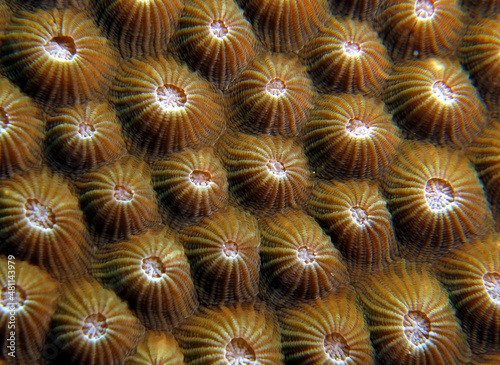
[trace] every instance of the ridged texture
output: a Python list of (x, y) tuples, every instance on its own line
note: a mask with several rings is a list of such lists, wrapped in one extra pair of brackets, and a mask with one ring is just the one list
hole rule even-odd
[(258, 292), (260, 260), (259, 255), (260, 236), (256, 219), (239, 209), (231, 208), (224, 211), (218, 212), (187, 228), (181, 233), (181, 240), (191, 264), (193, 278), (201, 300), (209, 304), (215, 304), (242, 301), (249, 301), (255, 298)]
[(290, 211), (267, 218), (260, 222), (261, 238), (260, 252), (261, 256), (261, 283), (265, 289), (264, 296), (268, 302), (272, 302), (276, 305), (286, 305), (325, 296), (340, 285), (348, 283), (349, 279), (341, 254), (333, 245), (329, 238), (312, 218), (300, 211)]
[(338, 14), (343, 15), (347, 17), (354, 18), (358, 18), (362, 20), (371, 20), (375, 15), (380, 3), (384, 1), (376, 0), (329, 0), (330, 6), (333, 14)]
[(47, 119), (47, 131), (45, 135), (45, 151), (56, 167), (68, 173), (78, 173), (96, 168), (104, 163), (111, 162), (126, 152), (125, 145), (121, 135), (121, 127), (115, 113), (108, 103), (92, 101), (87, 104), (55, 109)]
[(359, 179), (374, 178), (380, 175), (393, 159), (400, 141), (398, 128), (392, 121), (391, 115), (386, 111), (382, 102), (374, 98), (357, 95), (341, 94), (343, 95), (323, 95), (317, 101), (305, 128), (304, 141), (306, 152), (317, 172), (327, 177), (354, 178)]
[(335, 91), (351, 93), (370, 93), (379, 94), (381, 91), (390, 70), (391, 65), (387, 50), (369, 23), (331, 17), (330, 19), (315, 37), (301, 50), (300, 54), (316, 82), (315, 85), (322, 91)]
[(381, 5), (375, 18), (376, 28), (388, 46), (389, 52), (395, 60), (415, 57), (424, 58), (434, 55), (444, 55), (453, 53), (460, 43), (461, 38), (465, 30), (466, 14), (461, 8), (457, 0), (387, 0)]
[(7, 31), (3, 41), (0, 60), (4, 67), (4, 71), (20, 85), (23, 91), (33, 96), (48, 106), (73, 104), (78, 104), (97, 96), (107, 91), (110, 81), (114, 74), (116, 58), (113, 49), (86, 12), (74, 9), (59, 10), (53, 9), (49, 11), (37, 10), (32, 12), (22, 11), (13, 16), (11, 21), (7, 26)]
[(139, 321), (128, 308), (127, 304), (119, 299), (117, 295), (111, 291), (102, 287), (94, 281), (75, 281), (63, 287), (56, 314), (54, 315), (52, 324), (57, 343), (62, 351), (61, 358), (70, 360), (64, 363), (87, 365), (117, 365), (122, 363), (127, 353), (133, 349), (145, 330)]
[(391, 216), (376, 184), (365, 182), (350, 181), (346, 182), (328, 181), (319, 181), (314, 188), (308, 206), (308, 211), (326, 230), (331, 236), (337, 247), (346, 259), (352, 280), (361, 275), (369, 274), (373, 271), (377, 271), (388, 265), (399, 254), (391, 222)]
[(391, 166), (382, 183), (386, 194), (388, 204), (399, 238), (404, 241), (411, 255), (423, 257), (445, 251), (474, 235), (486, 232), (491, 221), (491, 214), (480, 183), (473, 168), (461, 152), (448, 150), (423, 143), (407, 143), (396, 160)]
[(209, 308), (201, 308), (199, 312), (192, 316), (181, 326), (176, 335), (180, 345), (183, 349), (186, 365), (235, 365), (244, 364), (277, 365), (283, 364), (283, 356), (280, 351), (280, 340), (275, 317), (269, 310), (260, 305), (238, 303), (231, 306), (224, 306)]
[(308, 166), (306, 157), (301, 147), (292, 139), (286, 139), (282, 137), (265, 135), (259, 136), (252, 136), (239, 134), (225, 134), (220, 149), (222, 160), (227, 170), (230, 189), (239, 203), (252, 210), (263, 213), (283, 211), (288, 208), (298, 208), (306, 201), (311, 185), (311, 172)]
[(47, 169), (29, 171), (20, 175), (15, 175), (10, 179), (2, 182), (0, 189), (0, 236), (2, 240), (2, 252), (15, 255), (17, 259), (28, 261), (43, 268), (58, 279), (76, 278), (84, 273), (90, 251), (87, 235), (82, 213), (78, 204), (78, 200), (71, 191), (67, 181), (60, 176), (51, 172)]
[(472, 360), (470, 361), (470, 365), (495, 365), (499, 363), (500, 363), (500, 351), (492, 351), (484, 354), (478, 355), (473, 356)]
[(473, 16), (486, 16), (497, 13), (500, 13), (500, 0), (463, 0), (463, 4), (464, 8), (468, 10)]
[(368, 276), (357, 292), (361, 299), (371, 335), (371, 341), (376, 350), (378, 362), (389, 365), (433, 365), (466, 364), (469, 359), (470, 351), (464, 336), (450, 304), (446, 292), (427, 268), (416, 264), (402, 261), (392, 266), (380, 273)]
[(244, 17), (243, 12), (233, 0), (188, 0), (179, 22), (179, 28), (174, 37), (174, 49), (180, 54), (183, 59), (221, 89), (225, 89), (230, 81), (241, 71), (255, 54), (256, 40), (250, 24)]
[(152, 157), (163, 156), (185, 148), (213, 142), (220, 134), (225, 126), (225, 121), (222, 106), (222, 95), (211, 85), (197, 74), (190, 71), (186, 65), (178, 63), (173, 57), (168, 56), (150, 57), (129, 60), (123, 64), (114, 84), (112, 92), (112, 98), (118, 111), (118, 115), (124, 126), (124, 130), (132, 140), (136, 148)]
[(471, 142), (487, 123), (484, 107), (479, 99), (477, 92), (470, 82), (467, 75), (461, 68), (458, 62), (453, 59), (444, 59), (431, 58), (421, 61), (411, 61), (395, 66), (387, 84), (384, 96), (384, 100), (393, 114), (395, 121), (415, 137), (425, 139), (444, 145), (448, 144), (459, 148)]
[(138, 344), (135, 353), (127, 357), (124, 362), (124, 365), (168, 365), (184, 365), (184, 357), (178, 344), (173, 335), (163, 332), (153, 332), (149, 331)]
[(80, 192), (80, 203), (95, 239), (104, 242), (125, 239), (140, 232), (159, 221), (159, 217), (155, 195), (152, 186), (148, 167), (144, 162), (130, 156), (125, 156), (114, 163), (85, 174), (76, 182)]
[(285, 52), (296, 51), (300, 49), (314, 36), (317, 31), (325, 22), (329, 15), (327, 0), (306, 0), (300, 1), (278, 0), (273, 1), (265, 0), (245, 0), (245, 11), (255, 30), (266, 46), (269, 50), (277, 52)]
[[(9, 256), (0, 256), (0, 288), (1, 292), (0, 309), (0, 344), (2, 344), (2, 354), (5, 359), (16, 360), (20, 363), (29, 363), (39, 359), (51, 318), (55, 311), (58, 297), (58, 282), (44, 271), (23, 261), (18, 260), (10, 254)], [(11, 332), (15, 332), (14, 339), (11, 343)], [(14, 352), (15, 358), (8, 354)]]
[(43, 136), (44, 122), (42, 118), (41, 110), (37, 106), (29, 97), (21, 93), (19, 89), (15, 86), (6, 78), (0, 76), (0, 178), (8, 178), (13, 174), (20, 171), (25, 170), (41, 162), (40, 147)]
[(141, 55), (152, 55), (162, 53), (167, 49), (167, 45), (176, 28), (180, 13), (184, 5), (184, 0), (149, 0), (145, 1), (129, 0), (90, 0), (95, 16), (99, 23), (106, 31), (110, 38), (114, 41), (123, 57), (135, 57)]
[(452, 251), (435, 263), (435, 267), (441, 280), (448, 290), (451, 300), (455, 306), (458, 316), (461, 320), (465, 331), (468, 335), (471, 348), (474, 352), (481, 353), (485, 351), (498, 349), (500, 342), (500, 236), (493, 235), (469, 242)]
[(282, 345), (286, 363), (291, 364), (314, 365), (320, 364), (351, 365), (374, 365), (374, 352), (370, 342), (369, 333), (361, 310), (358, 306), (356, 296), (352, 289), (342, 288), (337, 292), (324, 298), (283, 309), (279, 313), (279, 320), (281, 329)]
[(135, 310), (138, 316), (147, 327), (157, 330), (168, 330), (176, 326), (194, 312), (198, 304), (194, 287), (190, 274), (190, 267), (187, 259), (175, 233), (166, 229), (153, 228), (142, 234), (132, 237), (127, 241), (105, 246), (97, 252), (93, 270), (94, 275), (107, 284), (117, 293), (130, 304), (131, 308)]
[(228, 192), (227, 173), (211, 148), (203, 148), (198, 150), (188, 149), (179, 153), (171, 155), (166, 159), (155, 161), (152, 174), (153, 184), (163, 208), (167, 210), (173, 218), (191, 221), (206, 216), (210, 215), (227, 204)]
[(250, 63), (246, 68), (231, 85), (229, 89), (234, 116), (235, 124), (246, 131), (290, 137), (299, 135), (309, 115), (315, 94), (312, 82), (307, 74), (305, 67), (300, 64), (296, 56), (271, 53), (264, 53)]

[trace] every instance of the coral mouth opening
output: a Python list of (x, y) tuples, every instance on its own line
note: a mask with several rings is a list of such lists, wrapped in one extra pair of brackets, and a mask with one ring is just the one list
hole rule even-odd
[(278, 78), (274, 78), (268, 82), (266, 86), (266, 90), (270, 95), (274, 96), (278, 96), (282, 94), (286, 91), (286, 83), (282, 80)]
[(210, 173), (206, 171), (198, 170), (194, 170), (190, 173), (189, 177), (190, 181), (195, 185), (200, 186), (208, 186), (212, 181), (211, 179), (212, 177)]
[(304, 247), (300, 247), (297, 251), (297, 256), (299, 260), (306, 264), (311, 264), (315, 261), (316, 257), (316, 252), (310, 248), (306, 246), (302, 246)]
[(25, 211), (25, 216), (29, 221), (30, 224), (34, 227), (47, 230), (53, 228), (56, 222), (56, 218), (51, 208), (46, 206), (42, 204), (36, 199), (28, 199), (26, 202), (24, 207)]
[(8, 311), (18, 310), (23, 307), (27, 297), (25, 290), (19, 286), (15, 286), (15, 291), (9, 290), (9, 286), (2, 287), (1, 295), (0, 304)]
[(170, 84), (164, 84), (166, 85), (159, 86), (156, 90), (156, 94), (157, 100), (160, 104), (165, 110), (174, 110), (178, 109), (183, 108), (187, 101), (187, 97), (185, 91), (181, 88), (177, 86)]
[(0, 107), (0, 134), (3, 130), (7, 129), (9, 123), (9, 119), (7, 114), (4, 109), (5, 108)]
[(229, 364), (234, 365), (246, 365), (252, 364), (256, 361), (256, 357), (255, 352), (245, 339), (237, 337), (239, 338), (233, 338), (227, 345), (225, 351), (225, 357)]
[(408, 340), (415, 346), (419, 346), (425, 343), (429, 339), (431, 330), (431, 323), (426, 314), (420, 311), (409, 311), (405, 316), (403, 322), (403, 326), (405, 335)]
[(230, 241), (225, 242), (223, 245), (223, 251), (225, 255), (229, 258), (233, 258), (237, 256), (239, 251), (238, 249), (238, 245), (233, 241), (230, 240)]
[(325, 351), (332, 360), (337, 361), (345, 361), (349, 357), (350, 353), (350, 347), (345, 339), (341, 334), (337, 333), (332, 333), (325, 336), (324, 343), (324, 347)]
[(107, 333), (108, 326), (106, 318), (103, 314), (99, 313), (95, 313), (88, 316), (85, 320), (82, 326), (82, 331), (85, 336), (90, 340), (97, 340), (103, 337)]
[(352, 41), (347, 41), (345, 42), (344, 43), (344, 49), (346, 53), (350, 56), (357, 56), (360, 54), (361, 50), (360, 44)]
[(454, 94), (452, 89), (443, 81), (437, 81), (433, 83), (432, 87), (432, 91), (437, 98), (444, 103), (451, 103), (454, 99)]
[(434, 2), (433, 0), (417, 0), (415, 6), (415, 10), (416, 16), (420, 19), (427, 19), (433, 16), (435, 11)]
[(45, 51), (53, 58), (62, 61), (71, 61), (76, 53), (76, 46), (73, 38), (69, 36), (55, 36), (50, 39), (44, 46)]
[(114, 188), (114, 192), (113, 196), (117, 201), (121, 201), (125, 202), (130, 201), (133, 199), (134, 195), (134, 191), (129, 186), (121, 185), (116, 185)]
[(212, 34), (218, 38), (224, 38), (229, 32), (229, 31), (223, 20), (214, 20), (210, 25), (210, 30)]
[(272, 160), (268, 162), (266, 166), (271, 173), (278, 176), (284, 176), (286, 173), (286, 169), (282, 162)]
[(83, 138), (90, 138), (95, 132), (95, 127), (90, 122), (86, 121), (83, 121), (79, 123), (78, 128), (78, 132), (82, 139)]
[(485, 274), (484, 273), (483, 279), (484, 285), (487, 292), (491, 299), (495, 302), (499, 304), (500, 304), (500, 274), (496, 272), (489, 272)]
[(454, 190), (451, 184), (447, 181), (443, 179), (439, 178), (432, 178), (427, 181), (425, 189), (425, 196), (427, 203), (432, 210), (439, 210), (444, 209), (454, 202), (455, 198), (454, 194)]
[(369, 127), (361, 120), (356, 118), (352, 118), (347, 122), (345, 127), (347, 132), (353, 136), (356, 137), (365, 137), (369, 132)]
[(155, 256), (150, 257), (142, 259), (142, 263), (141, 267), (145, 274), (152, 278), (157, 279), (161, 278), (165, 273), (166, 271), (165, 266), (160, 258)]
[(350, 208), (351, 215), (353, 219), (359, 226), (363, 226), (367, 223), (368, 217), (368, 215), (364, 209), (358, 206), (354, 207)]

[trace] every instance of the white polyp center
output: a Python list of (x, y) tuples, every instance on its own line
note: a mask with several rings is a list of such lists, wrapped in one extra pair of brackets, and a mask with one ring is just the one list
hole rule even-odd
[(499, 304), (500, 304), (500, 274), (496, 272), (488, 272), (483, 276), (483, 280), (485, 288), (488, 294), (492, 300)]
[(246, 365), (255, 364), (256, 359), (255, 352), (252, 348), (247, 341), (242, 338), (234, 338), (226, 345), (225, 352), (225, 357), (227, 361), (230, 365)]
[(349, 56), (353, 56), (354, 57), (359, 55), (361, 51), (361, 47), (360, 47), (359, 43), (351, 41), (348, 41), (344, 42), (344, 50)]
[(92, 136), (95, 132), (95, 128), (92, 124), (92, 123), (87, 121), (83, 121), (79, 123), (78, 128), (78, 132), (82, 139), (83, 138), (88, 138)]
[(201, 170), (194, 170), (190, 173), (189, 177), (190, 181), (195, 185), (200, 186), (207, 186), (212, 182), (211, 178), (211, 174), (209, 172)]
[(430, 335), (431, 328), (431, 324), (426, 314), (422, 312), (418, 311), (409, 311), (405, 316), (403, 321), (403, 325), (404, 331), (406, 337), (414, 346), (418, 346), (423, 344), (429, 339)]
[(161, 278), (165, 273), (166, 271), (165, 267), (162, 261), (159, 257), (154, 256), (143, 258), (141, 267), (145, 274), (152, 278), (157, 279)]
[(226, 36), (227, 35), (229, 31), (227, 27), (224, 22), (225, 21), (219, 20), (214, 20), (210, 25), (210, 32), (215, 36), (218, 38), (222, 38)]
[(73, 58), (76, 53), (76, 46), (72, 37), (68, 36), (57, 36), (51, 38), (44, 46), (45, 51), (52, 57), (60, 61), (69, 61)]
[(51, 208), (46, 206), (42, 204), (36, 199), (28, 199), (24, 205), (25, 215), (31, 225), (36, 228), (48, 230), (53, 228), (55, 224), (56, 218)]
[(236, 242), (229, 240), (223, 244), (223, 252), (227, 258), (233, 258), (237, 256), (239, 251), (238, 248), (238, 246)]
[(9, 286), (2, 287), (0, 303), (2, 307), (6, 309), (7, 311), (18, 310), (22, 308), (27, 298), (26, 293), (24, 289), (17, 285), (16, 285), (14, 291), (10, 290), (9, 292)]
[(346, 123), (345, 127), (347, 132), (353, 136), (356, 137), (365, 137), (369, 132), (369, 127), (361, 120), (356, 118), (352, 118)]
[(355, 206), (350, 208), (351, 216), (356, 223), (360, 226), (362, 226), (366, 224), (368, 219), (368, 216), (365, 210), (359, 206)]
[(297, 251), (297, 256), (300, 261), (306, 264), (310, 264), (314, 262), (316, 258), (316, 252), (312, 249), (306, 246), (301, 246)]
[(182, 108), (186, 104), (187, 98), (185, 91), (181, 88), (171, 84), (164, 84), (166, 85), (159, 86), (156, 90), (156, 96), (157, 100), (160, 104), (165, 110), (174, 110)]
[(282, 94), (286, 91), (286, 83), (282, 80), (278, 78), (274, 78), (269, 81), (266, 85), (266, 90), (270, 95), (274, 96), (278, 96)]
[(106, 318), (103, 314), (99, 313), (95, 313), (88, 316), (84, 321), (82, 327), (82, 331), (85, 336), (90, 340), (98, 340), (106, 334), (108, 326)]
[(454, 202), (454, 190), (451, 184), (447, 181), (443, 179), (439, 178), (432, 178), (427, 181), (425, 189), (425, 196), (428, 206), (433, 210), (439, 210), (444, 209)]
[(115, 184), (113, 196), (115, 200), (125, 202), (130, 201), (133, 199), (134, 195), (134, 191), (129, 186), (117, 184), (116, 186)]
[(279, 176), (283, 176), (286, 174), (286, 170), (285, 166), (281, 162), (274, 160), (270, 160), (266, 165), (269, 171), (270, 172), (275, 175)]
[(0, 107), (0, 133), (1, 133), (6, 129), (7, 129), (9, 123), (9, 119), (7, 114), (4, 109), (5, 108)]
[(443, 81), (437, 81), (433, 83), (432, 87), (432, 91), (433, 93), (441, 102), (446, 103), (451, 103), (454, 99), (454, 94), (452, 89)]
[(415, 12), (416, 16), (420, 19), (427, 19), (433, 16), (434, 14), (434, 1), (432, 0), (417, 0), (415, 4)]
[(345, 339), (341, 334), (337, 333), (332, 333), (325, 336), (324, 341), (324, 350), (332, 360), (337, 361), (345, 361), (349, 356), (350, 352), (350, 348)]

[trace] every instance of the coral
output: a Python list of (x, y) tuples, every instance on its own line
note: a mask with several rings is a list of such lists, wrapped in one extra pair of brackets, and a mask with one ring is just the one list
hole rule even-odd
[(391, 63), (385, 47), (369, 23), (331, 17), (330, 19), (320, 31), (299, 53), (306, 64), (315, 81), (315, 85), (322, 91), (334, 91), (353, 93), (380, 93), (390, 70)]
[(187, 255), (190, 261), (194, 281), (200, 295), (200, 300), (210, 304), (215, 304), (242, 301), (248, 301), (254, 299), (258, 293), (258, 288), (260, 261), (259, 254), (260, 237), (257, 222), (252, 216), (238, 209), (232, 208), (218, 212), (183, 230), (181, 234), (181, 241), (186, 250)]
[(190, 274), (190, 267), (187, 259), (175, 233), (167, 229), (153, 228), (140, 235), (132, 236), (129, 240), (102, 247), (96, 254), (96, 260), (92, 267), (94, 275), (108, 285), (117, 293), (130, 304), (131, 308), (135, 310), (138, 316), (147, 327), (157, 330), (165, 330), (173, 328), (194, 312), (198, 304), (194, 287)]
[(296, 56), (272, 53), (263, 53), (251, 62), (248, 66), (231, 85), (229, 90), (234, 116), (234, 123), (242, 129), (250, 132), (277, 135), (288, 137), (298, 136), (302, 131), (303, 126), (309, 115), (315, 94), (312, 82), (308, 76), (305, 67), (300, 64)]
[(340, 285), (345, 284), (349, 281), (348, 275), (340, 253), (332, 244), (329, 238), (312, 218), (300, 211), (290, 211), (266, 218), (260, 222), (261, 238), (261, 282), (266, 300), (278, 306), (290, 304), (325, 296)]
[(468, 10), (473, 16), (487, 16), (492, 14), (496, 14), (500, 13), (500, 0), (463, 0), (463, 4), (464, 8)]
[(131, 139), (137, 149), (151, 157), (161, 157), (181, 150), (185, 148), (214, 142), (219, 136), (225, 126), (225, 120), (222, 95), (210, 84), (183, 64), (177, 62), (171, 55), (155, 57), (147, 57), (129, 60), (123, 64), (113, 86), (112, 97), (117, 109), (118, 115), (124, 126), (124, 130)]
[(163, 332), (155, 332), (149, 331), (138, 344), (135, 353), (127, 357), (124, 362), (124, 365), (146, 365), (157, 364), (180, 365), (184, 365), (183, 355), (173, 335)]
[(357, 18), (363, 20), (371, 20), (376, 13), (379, 6), (383, 1), (377, 0), (329, 0), (331, 10), (335, 14), (339, 13), (341, 15), (352, 18)]
[(384, 108), (384, 104), (377, 99), (359, 95), (338, 94), (336, 95), (323, 95), (319, 97), (304, 130), (304, 141), (306, 152), (313, 166), (319, 174), (328, 177), (353, 178), (362, 179), (378, 177), (393, 159), (400, 141), (398, 129), (392, 121), (391, 116)]
[(244, 16), (243, 12), (233, 0), (190, 0), (186, 4), (179, 22), (179, 26), (174, 37), (174, 44), (173, 49), (181, 55), (183, 59), (195, 69), (200, 71), (209, 81), (215, 84), (221, 89), (225, 89), (230, 81), (238, 74), (255, 55), (256, 40), (251, 26)]

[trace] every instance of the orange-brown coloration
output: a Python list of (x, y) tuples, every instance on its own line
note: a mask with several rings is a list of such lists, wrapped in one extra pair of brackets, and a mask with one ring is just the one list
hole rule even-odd
[(181, 236), (181, 241), (184, 246), (192, 268), (193, 278), (201, 300), (209, 304), (215, 304), (242, 301), (248, 301), (254, 299), (258, 293), (258, 288), (260, 261), (259, 254), (260, 237), (256, 219), (239, 209), (231, 208), (227, 210), (218, 212), (183, 230)]
[(96, 255), (96, 261), (93, 266), (93, 274), (107, 284), (124, 299), (128, 301), (131, 307), (146, 326), (156, 330), (165, 330), (173, 328), (194, 312), (198, 304), (194, 287), (190, 274), (190, 267), (187, 259), (175, 233), (166, 229), (154, 228), (140, 235), (132, 236), (129, 240), (101, 247)]
[(183, 59), (221, 89), (225, 89), (230, 81), (244, 68), (250, 59), (255, 55), (256, 40), (250, 24), (245, 18), (243, 12), (233, 0), (190, 0), (186, 4), (179, 22), (179, 28), (174, 37), (174, 49), (180, 54)]
[(446, 59), (430, 58), (422, 61), (409, 61), (395, 66), (387, 84), (384, 96), (385, 101), (394, 116), (394, 120), (415, 137), (426, 139), (436, 143), (460, 148), (471, 142), (487, 123), (484, 107), (479, 99), (477, 92), (470, 82), (467, 75), (455, 59)]
[(333, 14), (339, 14), (347, 17), (354, 18), (358, 18), (362, 20), (371, 20), (375, 16), (380, 3), (384, 1), (376, 0), (329, 0), (331, 10)]
[(92, 7), (99, 24), (105, 29), (110, 38), (114, 41), (123, 57), (136, 57), (140, 55), (152, 55), (162, 53), (166, 50), (169, 41), (175, 30), (182, 9), (184, 5), (184, 0), (149, 0), (145, 1), (131, 0), (89, 0), (93, 2)]
[(230, 189), (238, 202), (250, 209), (262, 213), (283, 211), (289, 208), (298, 208), (306, 201), (311, 185), (311, 172), (307, 164), (307, 160), (301, 147), (292, 139), (285, 139), (280, 136), (252, 136), (239, 133), (235, 134), (228, 133), (222, 139), (220, 150), (222, 160), (227, 170)]
[(121, 301), (116, 294), (93, 281), (75, 281), (63, 287), (56, 314), (54, 315), (52, 325), (54, 334), (57, 338), (57, 343), (62, 351), (59, 358), (68, 359), (67, 363), (86, 365), (90, 364), (99, 365), (120, 365), (129, 351), (133, 348), (144, 332), (144, 328), (128, 308), (127, 304)]
[(13, 16), (11, 21), (7, 26), (6, 34), (3, 40), (0, 61), (3, 65), (4, 71), (21, 85), (22, 90), (31, 95), (49, 107), (57, 105), (78, 104), (97, 96), (107, 91), (111, 79), (114, 75), (115, 59), (115, 54), (105, 37), (101, 36), (100, 31), (86, 12), (74, 9), (59, 10), (51, 9), (50, 11), (36, 10), (32, 12), (22, 11)]
[[(2, 353), (5, 359), (13, 359), (12, 352), (19, 363), (29, 363), (38, 359), (49, 327), (50, 320), (55, 311), (58, 297), (58, 282), (44, 271), (23, 261), (17, 260), (12, 256), (0, 256), (0, 344), (2, 344)], [(11, 332), (14, 332), (14, 341), (7, 340), (12, 337)]]
[(366, 182), (350, 181), (346, 182), (326, 181), (319, 181), (313, 190), (308, 207), (309, 213), (316, 218), (331, 236), (336, 245), (346, 259), (352, 280), (360, 275), (369, 274), (373, 271), (377, 271), (388, 265), (398, 254), (397, 246), (391, 222), (391, 216), (381, 195), (376, 185)]
[(167, 159), (156, 161), (153, 168), (152, 176), (153, 184), (163, 208), (168, 211), (172, 219), (192, 221), (210, 215), (227, 204), (228, 196), (228, 187), (226, 171), (210, 147), (197, 150), (189, 149), (176, 154), (170, 155)]
[(44, 124), (41, 111), (33, 101), (27, 96), (21, 93), (19, 89), (15, 86), (6, 78), (0, 76), (0, 178), (8, 178), (14, 173), (27, 169), (41, 163), (40, 150), (40, 144), (43, 137), (43, 132)]
[(329, 238), (312, 218), (300, 211), (290, 211), (267, 218), (260, 222), (261, 236), (261, 283), (265, 290), (265, 299), (277, 305), (291, 304), (300, 301), (323, 297), (340, 285), (345, 284), (349, 281), (348, 275), (341, 254), (333, 245)]
[(104, 242), (125, 239), (160, 221), (155, 196), (152, 186), (148, 167), (144, 162), (130, 156), (125, 156), (114, 163), (84, 174), (76, 183), (80, 191), (80, 203), (95, 239)]
[(359, 179), (374, 178), (380, 175), (393, 159), (400, 141), (398, 129), (392, 121), (391, 115), (384, 109), (384, 104), (377, 99), (358, 95), (341, 94), (343, 95), (323, 95), (318, 99), (305, 128), (304, 140), (306, 152), (317, 172), (327, 177), (354, 178)]
[(255, 30), (266, 46), (269, 50), (277, 52), (285, 52), (296, 51), (302, 48), (317, 32), (318, 28), (322, 26), (329, 16), (328, 5), (326, 0), (304, 0), (300, 1), (278, 0), (245, 0), (245, 12), (252, 23)]
[(444, 55), (453, 53), (458, 46), (465, 30), (466, 14), (461, 8), (457, 0), (388, 0), (383, 2), (375, 18), (376, 28), (387, 44), (391, 55), (394, 59), (417, 58), (424, 58), (434, 55)]
[(462, 153), (422, 143), (408, 143), (402, 148), (401, 153), (390, 167), (382, 183), (387, 199), (389, 209), (392, 215), (398, 238), (402, 239), (411, 256), (421, 258), (443, 252), (477, 234), (487, 232), (491, 221), (491, 213), (486, 201), (482, 187), (473, 168)]
[(315, 95), (312, 82), (306, 72), (305, 67), (300, 64), (296, 56), (268, 53), (264, 53), (250, 63), (246, 69), (242, 72), (229, 88), (235, 124), (244, 130), (256, 133), (277, 134), (287, 137), (298, 136), (301, 132), (304, 124), (308, 117)]
[(276, 320), (273, 314), (262, 305), (238, 303), (234, 305), (209, 308), (203, 308), (181, 325), (176, 335), (184, 354), (186, 364), (211, 365), (237, 365), (244, 364), (283, 365), (283, 356), (280, 351), (280, 340)]
[(472, 365), (496, 365), (500, 363), (500, 351), (496, 350), (498, 351), (492, 351), (479, 355), (474, 355), (471, 360), (469, 364)]
[(112, 92), (112, 98), (117, 108), (118, 115), (124, 126), (124, 130), (132, 140), (135, 147), (141, 152), (151, 157), (161, 157), (188, 147), (194, 147), (201, 144), (211, 143), (217, 139), (225, 126), (222, 95), (210, 84), (183, 64), (178, 63), (173, 57), (165, 56), (131, 59), (123, 64), (114, 84)]
[(367, 276), (357, 292), (361, 299), (371, 335), (372, 343), (377, 352), (377, 358), (380, 363), (391, 365), (408, 365), (412, 364), (429, 365), (446, 365), (450, 364), (463, 365), (467, 363), (470, 355), (470, 351), (464, 335), (456, 318), (445, 291), (426, 267), (413, 263), (401, 261), (379, 273)]
[(491, 16), (492, 14), (496, 14), (500, 13), (500, 0), (463, 0), (463, 4), (464, 8), (468, 10), (473, 16)]
[(324, 298), (283, 309), (279, 313), (279, 319), (281, 330), (282, 344), (286, 362), (292, 364), (312, 365), (319, 364), (329, 364), (348, 365), (353, 364), (374, 365), (374, 352), (370, 342), (369, 333), (361, 310), (358, 306), (356, 296), (352, 289), (343, 288), (338, 291)]
[(19, 259), (28, 261), (43, 268), (56, 278), (60, 279), (75, 278), (84, 273), (90, 249), (87, 237), (83, 216), (78, 204), (78, 200), (72, 193), (67, 181), (60, 176), (51, 172), (47, 169), (29, 171), (20, 175), (15, 175), (10, 179), (2, 182), (0, 190), (0, 236), (3, 240), (2, 251), (14, 255)]
[(135, 353), (127, 357), (124, 362), (124, 365), (163, 365), (184, 365), (184, 357), (178, 344), (173, 335), (163, 332), (155, 332), (149, 331), (138, 344)]
[(299, 53), (308, 67), (318, 88), (323, 91), (337, 91), (351, 93), (370, 93), (379, 94), (381, 91), (390, 70), (391, 63), (385, 47), (369, 23), (331, 17), (324, 27), (320, 31)]
[(57, 168), (70, 173), (79, 173), (96, 168), (105, 163), (111, 162), (126, 152), (124, 142), (121, 136), (121, 127), (113, 109), (105, 102), (97, 102), (93, 101), (86, 104), (55, 109), (47, 119), (47, 131), (45, 135), (45, 150), (51, 161)]
[(487, 350), (496, 350), (500, 341), (500, 236), (492, 235), (471, 241), (453, 250), (438, 260), (435, 265), (438, 276), (449, 292), (450, 298), (455, 306), (458, 316), (461, 320), (465, 331), (468, 335), (472, 350), (476, 353), (481, 353)]

